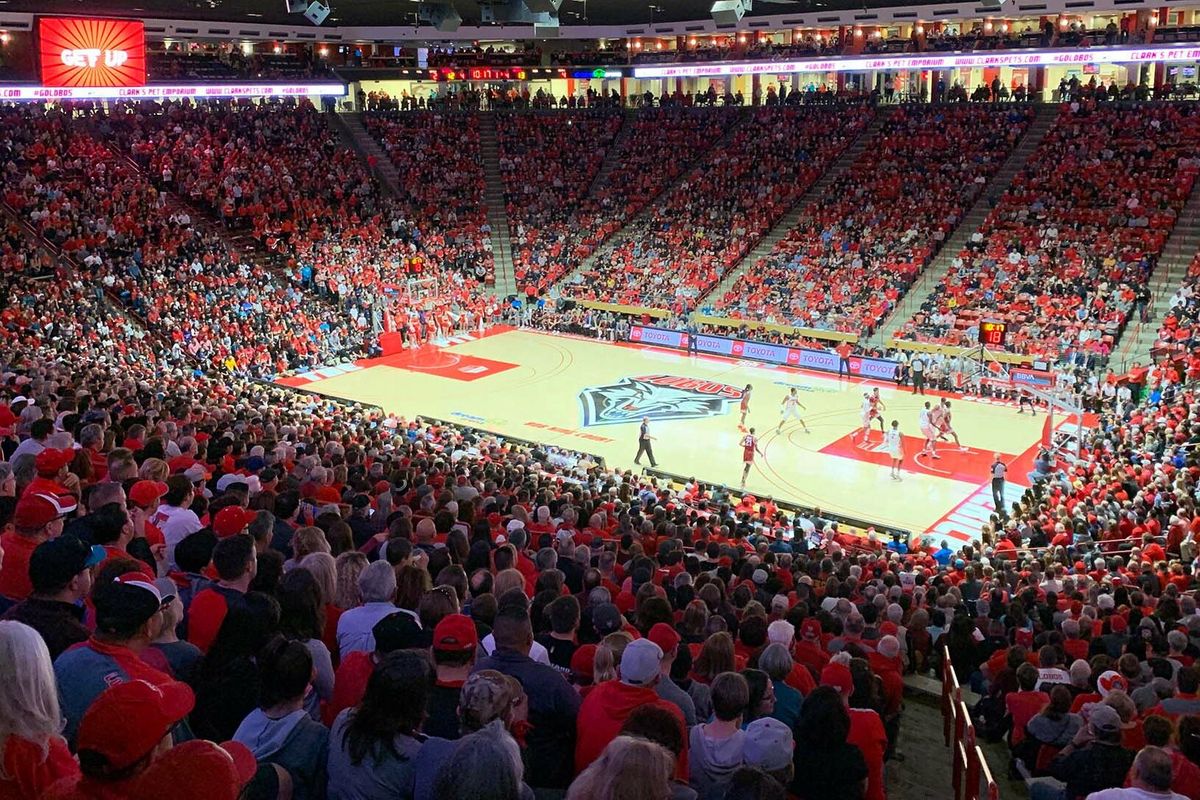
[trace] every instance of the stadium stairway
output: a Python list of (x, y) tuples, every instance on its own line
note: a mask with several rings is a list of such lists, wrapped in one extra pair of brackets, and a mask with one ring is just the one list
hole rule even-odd
[[(88, 282), (83, 278), (79, 263), (59, 246), (41, 234), (13, 208), (5, 202), (0, 201), (0, 223), (7, 219), (16, 225), (22, 235), (35, 245), (40, 252), (48, 255), (56, 270), (82, 285)], [(104, 288), (97, 298), (102, 306), (100, 312), (106, 321), (124, 320), (127, 326), (126, 334), (152, 340), (163, 350), (169, 350), (174, 344), (162, 335), (149, 329), (132, 309), (125, 306), (112, 288)], [(42, 281), (41, 276), (34, 281)]]
[[(575, 275), (589, 271), (596, 260), (607, 249), (605, 245), (620, 239), (625, 229), (636, 221), (650, 214), (660, 198), (666, 197), (681, 183), (689, 177), (697, 165), (684, 170), (672, 181), (667, 184), (619, 229), (606, 239), (598, 243), (593, 251), (574, 269), (567, 273), (551, 287), (551, 294), (559, 293), (570, 284)], [(637, 108), (626, 111), (625, 124), (608, 151), (605, 161), (592, 184), (593, 192), (612, 171), (623, 150), (621, 144), (631, 127), (628, 123), (637, 114)], [(729, 112), (735, 119), (719, 138), (713, 141), (705, 148), (696, 152), (693, 159), (699, 166), (713, 149), (723, 147), (730, 141), (747, 116), (745, 109), (739, 109)]]
[(485, 180), (485, 201), (487, 208), (487, 219), (491, 229), (490, 237), (494, 262), (495, 278), (493, 292), (503, 298), (517, 291), (509, 226), (504, 195), (504, 184), (498, 160), (499, 147), (494, 113), (479, 114), (480, 149)]
[(1136, 362), (1146, 363), (1150, 357), (1150, 352), (1156, 341), (1161, 319), (1165, 318), (1172, 297), (1187, 275), (1193, 258), (1200, 249), (1200, 188), (1194, 185), (1190, 196), (1166, 241), (1151, 278), (1152, 303), (1148, 322), (1132, 322), (1126, 329), (1114, 352), (1113, 365), (1115, 369), (1126, 369)]
[(723, 277), (712, 290), (697, 301), (697, 308), (704, 308), (710, 301), (727, 293), (742, 276), (759, 261), (770, 254), (778, 242), (784, 239), (805, 217), (805, 213), (830, 185), (847, 171), (882, 127), (887, 118), (895, 111), (895, 106), (882, 106), (877, 108), (872, 120), (860, 133), (856, 140), (839, 155), (823, 174), (796, 202), (793, 206), (741, 260), (738, 264)]
[(886, 345), (921, 306), (946, 275), (953, 261), (973, 234), (984, 222), (995, 200), (1001, 197), (1050, 129), (1057, 115), (1057, 106), (1052, 104), (1034, 106), (1035, 115), (1024, 137), (1013, 150), (1008, 158), (980, 193), (971, 207), (932, 260), (871, 338), (875, 344)]
[(230, 250), (249, 263), (253, 264), (260, 269), (277, 272), (281, 270), (281, 261), (278, 254), (272, 252), (253, 236), (248, 227), (229, 228), (218, 219), (213, 210), (177, 193), (173, 188), (164, 185), (160, 179), (148, 171), (134, 159), (111, 144), (107, 144), (108, 149), (118, 158), (123, 160), (127, 165), (141, 173), (161, 192), (165, 208), (172, 213), (186, 212), (193, 228), (221, 239)]
[(344, 143), (360, 155), (371, 168), (374, 176), (393, 196), (400, 196), (402, 192), (397, 169), (386, 152), (375, 138), (369, 134), (362, 122), (361, 113), (344, 113), (328, 112), (334, 130), (338, 132)]
[(589, 187), (588, 196), (594, 195), (598, 188), (604, 185), (620, 160), (612, 155), (623, 151), (623, 147), (626, 140), (630, 136), (634, 126), (630, 124), (637, 114), (637, 109), (630, 107), (622, 110), (622, 126), (612, 141), (605, 155), (604, 161), (594, 177)]

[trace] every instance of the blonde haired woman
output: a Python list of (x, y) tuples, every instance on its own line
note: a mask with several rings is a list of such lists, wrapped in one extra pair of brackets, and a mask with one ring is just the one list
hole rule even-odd
[(344, 611), (356, 607), (361, 604), (361, 594), (358, 584), (359, 577), (368, 563), (368, 559), (366, 555), (358, 551), (349, 551), (338, 556), (335, 563), (336, 571), (336, 591), (333, 604)]
[(32, 628), (16, 621), (0, 621), (0, 676), (0, 732), (0, 797), (35, 800), (46, 795), (48, 787), (54, 782), (79, 776), (80, 769), (60, 734), (63, 724), (54, 674), (48, 648), (40, 635)]
[(625, 648), (633, 640), (631, 635), (623, 631), (619, 631), (606, 635), (596, 650), (594, 661), (594, 674), (593, 685), (597, 685), (605, 681), (614, 680), (618, 677), (618, 668)]
[(672, 796), (671, 778), (675, 767), (675, 760), (666, 748), (645, 740), (629, 736), (617, 736), (605, 749), (601, 756), (578, 776), (568, 790), (567, 800), (666, 800)]
[(163, 460), (156, 458), (148, 458), (141, 465), (138, 472), (138, 476), (140, 480), (149, 480), (161, 482), (165, 482), (170, 473), (169, 465)]
[(330, 553), (331, 548), (322, 529), (314, 526), (306, 526), (298, 529), (295, 533), (292, 540), (293, 558), (285, 563), (285, 571), (300, 565), (305, 557), (313, 553)]
[(312, 574), (320, 591), (322, 605), (324, 609), (325, 621), (322, 638), (332, 655), (337, 653), (336, 634), (339, 621), (344, 609), (336, 605), (334, 601), (337, 594), (338, 579), (336, 561), (329, 552), (315, 552), (309, 554), (302, 559), (298, 566)]

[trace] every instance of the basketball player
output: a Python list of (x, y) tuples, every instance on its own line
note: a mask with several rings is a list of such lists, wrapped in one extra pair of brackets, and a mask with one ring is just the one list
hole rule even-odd
[(1031, 395), (1021, 389), (1018, 389), (1018, 414), (1023, 414), (1025, 406), (1029, 407), (1032, 416), (1036, 417), (1036, 405)]
[(892, 462), (890, 478), (897, 481), (902, 480), (900, 473), (900, 467), (903, 460), (903, 443), (902, 436), (899, 430), (899, 423), (896, 419), (891, 424), (891, 428), (884, 433), (884, 446), (890, 457)]
[(751, 395), (753, 388), (751, 384), (747, 384), (744, 388), (740, 406), (740, 417), (739, 426), (744, 426), (749, 409)]
[[(862, 435), (864, 444), (870, 441), (870, 425), (872, 409), (870, 394), (864, 391), (860, 410), (861, 424), (860, 430)], [(852, 442), (853, 440), (858, 437), (852, 437)]]
[(873, 419), (878, 419), (880, 424), (881, 434), (884, 433), (884, 421), (881, 412), (886, 410), (886, 406), (883, 402), (879, 393), (879, 389), (877, 387), (872, 390), (870, 398)]
[(959, 450), (964, 452), (969, 449), (962, 446), (958, 436), (952, 427), (951, 414), (951, 402), (944, 398), (939, 402), (943, 412), (939, 415), (938, 436), (939, 440), (948, 436), (952, 438)]
[(744, 465), (741, 480), (741, 487), (744, 489), (747, 477), (753, 464), (755, 454), (763, 455), (759, 447), (755, 433), (755, 428), (751, 427), (748, 432), (741, 440), (741, 444), (743, 448), (743, 459)]
[(887, 410), (879, 394), (879, 388), (874, 388), (871, 393), (864, 393), (864, 400), (862, 412), (863, 432), (863, 444), (868, 443), (870, 439), (871, 421), (878, 419), (880, 424), (881, 436), (884, 432), (884, 422), (880, 411)]
[(789, 418), (793, 418), (800, 422), (806, 433), (812, 433), (799, 413), (799, 409), (807, 409), (798, 401), (797, 389), (793, 387), (781, 402), (781, 418), (776, 432), (779, 433), (785, 423)]
[(939, 459), (942, 457), (936, 453), (936, 441), (938, 434), (933, 415), (930, 402), (926, 401), (919, 415), (919, 428), (925, 439), (925, 445), (921, 452), (930, 455), (935, 459)]

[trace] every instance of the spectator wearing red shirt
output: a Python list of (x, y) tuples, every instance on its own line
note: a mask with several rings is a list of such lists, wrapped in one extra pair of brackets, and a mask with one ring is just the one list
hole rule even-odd
[(47, 448), (38, 453), (35, 459), (36, 476), (25, 488), (23, 494), (51, 494), (57, 496), (61, 504), (69, 504), (73, 499), (73, 493), (63, 484), (69, 474), (68, 468), (74, 459), (74, 451), (70, 449), (55, 449)]
[(0, 566), (0, 610), (4, 610), (29, 596), (33, 589), (29, 574), (30, 558), (38, 545), (61, 534), (65, 516), (75, 510), (76, 504), (64, 505), (61, 498), (53, 494), (26, 492), (17, 502), (11, 523), (12, 528), (0, 536), (0, 551), (4, 554)]
[(821, 623), (816, 618), (810, 617), (801, 624), (800, 637), (793, 650), (793, 657), (798, 664), (805, 667), (815, 674), (819, 674), (829, 662), (830, 655), (825, 652), (821, 644), (822, 628)]
[[(188, 610), (188, 640), (205, 653), (213, 642), (231, 606), (235, 604), (242, 604), (251, 582), (257, 573), (257, 562), (254, 541), (249, 535), (239, 534), (219, 540), (213, 551), (212, 562), (218, 576), (218, 581), (195, 595)], [(241, 510), (230, 506), (227, 510)]]
[[(620, 733), (621, 727), (632, 711), (641, 706), (650, 705), (669, 711), (678, 721), (681, 737), (686, 738), (686, 725), (683, 714), (678, 706), (659, 697), (655, 689), (660, 679), (663, 653), (660, 647), (648, 639), (637, 639), (626, 646), (618, 666), (619, 680), (604, 682), (594, 688), (583, 701), (578, 715), (575, 755), (575, 770), (580, 773), (598, 758), (608, 744)], [(685, 743), (677, 764), (677, 773), (687, 775), (687, 747)]]
[(1005, 699), (1006, 711), (1011, 720), (1010, 744), (1014, 747), (1018, 747), (1025, 737), (1025, 727), (1030, 720), (1043, 709), (1049, 701), (1049, 695), (1045, 692), (1035, 690), (1039, 676), (1038, 669), (1031, 664), (1025, 663), (1018, 668), (1016, 673), (1019, 690), (1008, 694)]
[(854, 690), (853, 678), (849, 667), (839, 662), (831, 662), (822, 670), (820, 684), (836, 689), (848, 707), (851, 723), (847, 742), (859, 747), (868, 769), (868, 786), (863, 800), (884, 800), (886, 793), (884, 778), (884, 760), (888, 745), (888, 740), (881, 717), (874, 710), (849, 707), (849, 699)]

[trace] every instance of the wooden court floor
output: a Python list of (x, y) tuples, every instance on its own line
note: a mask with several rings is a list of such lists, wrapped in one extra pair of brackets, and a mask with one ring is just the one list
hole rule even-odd
[[(747, 490), (918, 532), (932, 531), (963, 540), (974, 537), (992, 507), (989, 467), (996, 452), (1011, 463), (1009, 497), (1018, 496), (1042, 432), (1043, 416), (1017, 415), (1015, 407), (953, 397), (954, 424), (966, 451), (943, 444), (941, 460), (915, 457), (922, 445), (917, 420), (923, 401), (938, 402), (938, 396), (919, 397), (893, 385), (715, 357), (693, 356), (649, 346), (605, 343), (511, 328), (479, 337), (459, 337), (444, 344), (280, 381), (331, 396), (371, 403), (408, 418), (424, 415), (603, 456), (611, 467), (632, 468), (641, 417), (650, 415), (655, 457), (664, 470), (737, 486), (743, 470), (739, 402), (746, 384), (753, 386), (746, 426), (756, 428), (762, 450), (747, 480)], [(888, 423), (898, 419), (906, 447), (903, 480), (893, 482), (877, 426), (868, 444), (856, 443), (863, 392), (879, 385)], [(778, 433), (782, 398), (796, 386), (810, 433), (790, 419)]]

